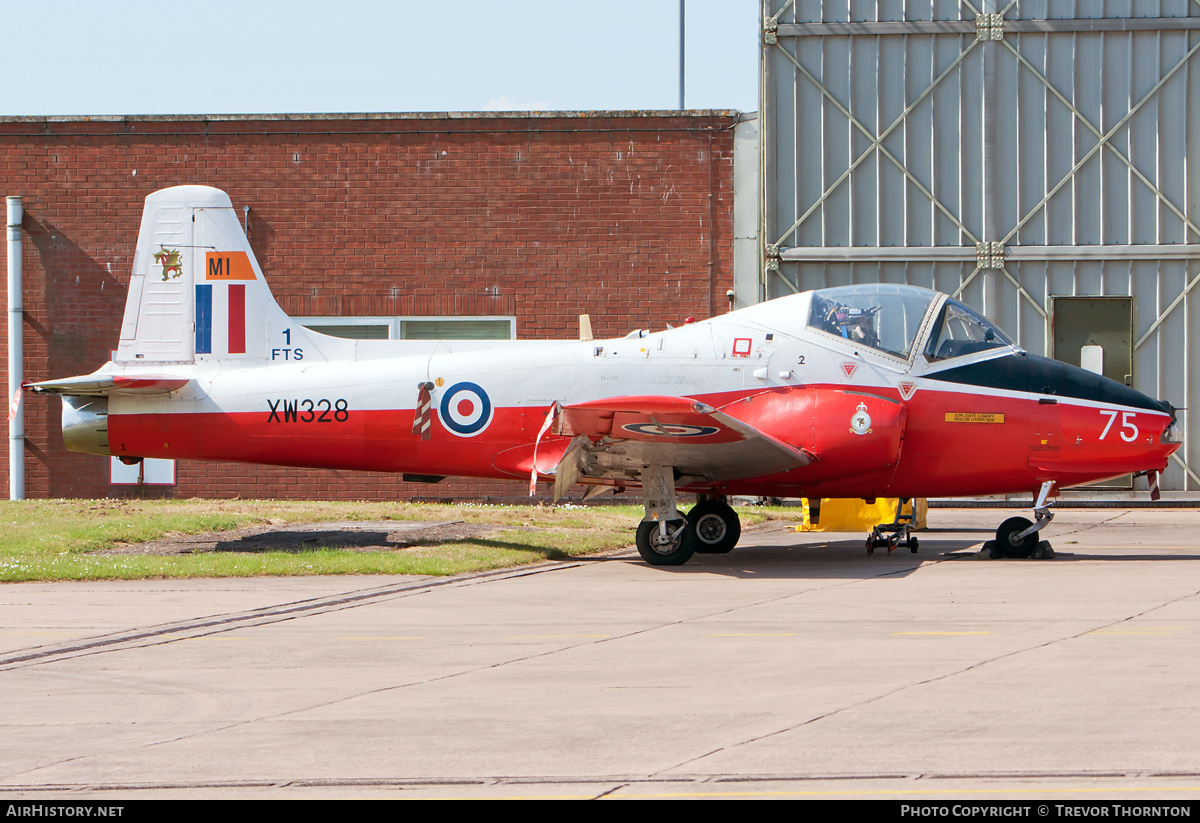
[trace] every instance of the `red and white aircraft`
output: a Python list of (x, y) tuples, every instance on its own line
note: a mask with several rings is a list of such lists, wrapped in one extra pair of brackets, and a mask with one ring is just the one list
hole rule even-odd
[[(1054, 489), (1163, 468), (1181, 442), (1172, 406), (1087, 371), (1024, 352), (984, 318), (943, 294), (906, 285), (870, 284), (832, 288), (781, 298), (683, 327), (603, 341), (464, 341), (346, 340), (298, 326), (275, 303), (226, 193), (206, 186), (179, 186), (147, 196), (118, 349), (95, 374), (32, 384), (31, 390), (62, 395), (64, 440), (69, 449), (125, 459), (170, 458), (393, 472), (432, 483), (446, 476), (554, 481), (557, 497), (578, 482), (593, 490), (642, 488), (646, 514), (636, 536), (640, 553), (650, 564), (680, 565), (695, 552), (729, 552), (741, 531), (727, 496), (906, 498), (1031, 492), (1037, 495), (1037, 522), (1012, 517), (996, 533), (1005, 554), (1028, 555), (1049, 518), (1047, 499)], [(915, 542), (899, 518), (869, 538), (867, 546)], [(677, 507), (678, 492), (695, 493), (700, 501), (685, 516)]]

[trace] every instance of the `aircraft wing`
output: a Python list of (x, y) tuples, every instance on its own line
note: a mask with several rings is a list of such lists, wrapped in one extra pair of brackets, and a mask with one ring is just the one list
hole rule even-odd
[(568, 437), (586, 436), (592, 443), (584, 448), (580, 473), (583, 477), (619, 479), (649, 463), (672, 466), (682, 475), (714, 482), (775, 474), (810, 464), (813, 456), (702, 402), (683, 397), (663, 396), (631, 396), (610, 398), (567, 406), (561, 409), (555, 433)]
[(189, 383), (189, 378), (161, 375), (140, 374), (130, 375), (96, 373), (92, 374), (30, 384), (26, 385), (32, 392), (77, 396), (104, 396), (116, 394), (135, 394), (139, 395), (164, 394), (178, 389)]

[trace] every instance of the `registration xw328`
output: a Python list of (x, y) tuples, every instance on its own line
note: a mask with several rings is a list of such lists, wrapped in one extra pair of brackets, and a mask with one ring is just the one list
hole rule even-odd
[(344, 422), (349, 418), (348, 401), (340, 398), (332, 401), (328, 399), (322, 398), (315, 401), (311, 399), (289, 400), (288, 399), (267, 400), (270, 410), (267, 423), (282, 423), (287, 422), (318, 423)]

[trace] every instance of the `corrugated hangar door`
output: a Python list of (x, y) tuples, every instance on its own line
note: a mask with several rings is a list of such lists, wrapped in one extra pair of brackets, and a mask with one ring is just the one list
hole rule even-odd
[[(879, 281), (909, 283), (951, 293), (990, 317), (1032, 352), (1054, 356), (1053, 304), (1058, 297), (1121, 296), (1133, 298), (1132, 386), (1181, 407), (1193, 408), (1200, 339), (1200, 197), (1200, 0), (763, 0), (760, 121), (762, 246), (765, 297), (840, 284)], [(1200, 430), (1184, 410), (1185, 445), (1163, 477), (1163, 489), (1200, 492)]]

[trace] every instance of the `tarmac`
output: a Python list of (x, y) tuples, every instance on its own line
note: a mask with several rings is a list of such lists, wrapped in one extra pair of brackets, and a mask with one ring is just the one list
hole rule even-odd
[(649, 567), (631, 550), (511, 570), (447, 578), (330, 577), (5, 584), (0, 593), (0, 800), (96, 801), (150, 798), (837, 798), (1184, 801), (1200, 797), (1200, 510), (1064, 509), (1043, 533), (1058, 554), (1053, 560), (976, 560), (975, 553), (1012, 509), (933, 509), (918, 552), (865, 552), (863, 534), (795, 533), (786, 523), (748, 529), (733, 554), (698, 556), (680, 568)]

